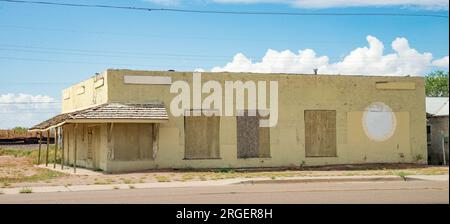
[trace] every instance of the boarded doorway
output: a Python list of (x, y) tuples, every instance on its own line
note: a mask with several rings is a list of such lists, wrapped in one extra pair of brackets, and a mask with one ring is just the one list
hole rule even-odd
[(336, 110), (305, 110), (305, 143), (306, 157), (337, 157), (336, 148)]
[(87, 148), (87, 162), (89, 167), (97, 168), (99, 164), (97, 152), (99, 145), (99, 127), (97, 126), (90, 126), (88, 127), (87, 128), (87, 139), (88, 143)]

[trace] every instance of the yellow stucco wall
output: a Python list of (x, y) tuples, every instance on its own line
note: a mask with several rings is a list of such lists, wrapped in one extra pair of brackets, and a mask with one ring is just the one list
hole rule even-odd
[[(164, 76), (172, 76), (172, 81), (185, 80), (192, 84), (192, 73), (119, 70), (108, 70), (105, 74), (105, 84), (101, 90), (97, 90), (97, 102), (113, 102), (142, 103), (160, 101), (164, 103), (169, 113), (169, 121), (160, 125), (159, 140), (159, 149), (155, 160), (123, 161), (107, 159), (105, 169), (111, 172), (137, 170), (156, 168), (202, 168), (225, 167), (266, 167), (337, 164), (399, 162), (413, 162), (426, 163), (425, 102), (424, 79), (419, 77), (404, 77), (309, 75), (226, 73), (202, 73), (202, 81), (215, 80), (220, 82), (240, 80), (267, 81), (278, 81), (279, 97), (279, 117), (277, 126), (270, 129), (270, 146), (271, 158), (237, 159), (236, 117), (220, 117), (220, 159), (184, 160), (184, 121), (182, 117), (173, 117), (170, 113), (169, 108), (172, 98), (177, 95), (169, 93), (170, 85), (152, 85), (124, 84), (123, 75)], [(336, 110), (337, 157), (305, 157), (305, 145), (304, 110), (322, 110)], [(376, 102), (381, 102), (390, 107), (395, 114), (396, 122), (395, 132), (389, 139), (382, 141), (371, 140), (364, 132), (363, 123), (364, 112), (368, 106)], [(64, 110), (67, 111), (92, 104), (91, 93), (81, 96), (76, 96), (64, 102)], [(382, 89), (378, 83), (394, 82), (401, 83), (400, 88), (395, 88), (398, 84), (384, 84)], [(102, 141), (102, 147), (106, 152), (109, 144)], [(417, 160), (419, 154), (424, 160)], [(91, 78), (85, 86), (90, 86)], [(120, 132), (120, 128), (113, 131)], [(104, 130), (106, 136), (106, 124)]]
[[(107, 90), (108, 86), (106, 85), (107, 79), (106, 72), (103, 72), (88, 79), (63, 90), (62, 93), (62, 113), (72, 112), (73, 111), (82, 109), (96, 105), (102, 104), (107, 102), (108, 94), (107, 96), (108, 91)], [(83, 89), (85, 91), (80, 91)]]

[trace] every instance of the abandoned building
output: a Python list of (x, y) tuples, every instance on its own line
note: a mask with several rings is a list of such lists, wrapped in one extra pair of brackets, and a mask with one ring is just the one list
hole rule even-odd
[[(338, 164), (385, 163), (427, 163), (427, 151), (424, 79), (420, 77), (405, 77), (279, 74), (233, 73), (202, 73), (202, 83), (217, 81), (224, 89), (226, 81), (274, 81), (278, 83), (276, 108), (278, 112), (276, 124), (268, 127), (260, 126), (259, 122), (264, 116), (251, 116), (248, 100), (241, 116), (204, 116), (174, 116), (170, 108), (172, 101), (180, 94), (169, 91), (175, 81), (185, 81), (193, 86), (193, 74), (189, 72), (120, 70), (110, 69), (62, 91), (62, 113), (30, 129), (41, 132), (56, 129), (63, 165), (69, 165), (103, 170), (107, 172), (119, 172), (167, 168), (226, 168), (291, 167)], [(206, 92), (199, 95), (203, 101), (209, 96)], [(189, 102), (196, 101), (191, 94)], [(219, 104), (227, 104), (230, 100), (225, 100)]]
[(427, 97), (426, 100), (427, 124), (427, 131), (428, 153), (428, 163), (431, 165), (448, 165), (449, 163), (448, 129), (449, 123), (449, 97)]

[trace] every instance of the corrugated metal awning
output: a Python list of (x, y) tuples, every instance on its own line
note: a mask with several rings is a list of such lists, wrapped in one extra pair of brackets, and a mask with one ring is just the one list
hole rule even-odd
[(168, 115), (163, 103), (136, 104), (116, 103), (108, 103), (77, 111), (61, 114), (54, 117), (30, 128), (29, 131), (41, 131), (56, 127), (66, 123), (159, 123), (168, 121)]
[(426, 111), (429, 115), (434, 116), (448, 116), (449, 114), (449, 98), (447, 97), (427, 97), (426, 100)]

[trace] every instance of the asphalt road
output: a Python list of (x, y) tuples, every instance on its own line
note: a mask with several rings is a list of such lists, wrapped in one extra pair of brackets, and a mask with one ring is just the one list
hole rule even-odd
[(305, 203), (309, 204), (320, 203), (430, 203), (449, 203), (449, 181), (389, 181), (387, 182), (320, 183), (305, 183), (247, 184), (207, 187), (164, 188), (154, 189), (140, 189), (118, 190), (75, 192), (40, 193), (9, 195), (0, 195), (0, 203), (49, 203), (53, 204), (68, 203), (220, 203), (251, 203), (298, 204)]

